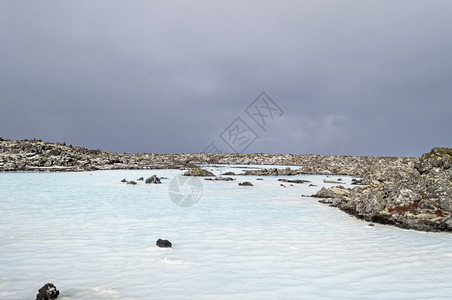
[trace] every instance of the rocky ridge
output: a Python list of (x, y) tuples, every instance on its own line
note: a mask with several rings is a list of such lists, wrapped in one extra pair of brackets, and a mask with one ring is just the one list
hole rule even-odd
[(202, 153), (190, 154), (181, 153), (169, 154), (140, 153), (136, 154), (123, 154), (77, 147), (63, 143), (50, 143), (39, 140), (24, 140), (20, 141), (4, 140), (0, 138), (0, 171), (83, 171), (125, 169), (166, 169), (173, 168), (190, 169), (198, 165), (217, 164), (230, 164), (281, 165), (298, 166), (293, 169), (278, 169), (274, 168), (259, 170), (248, 170), (242, 175), (273, 175), (280, 176), (306, 174), (328, 174), (347, 175), (360, 177), (371, 168), (402, 167), (414, 165), (414, 158), (400, 157), (337, 156), (279, 154), (275, 155), (269, 154), (243, 154), (239, 153), (217, 154)]
[(399, 168), (381, 168), (371, 167), (364, 175), (361, 181), (362, 186), (351, 188), (346, 188), (342, 186), (337, 186), (329, 188), (323, 188), (312, 196), (322, 198), (319, 202), (329, 204), (357, 217), (368, 221), (386, 224), (391, 224), (402, 228), (426, 231), (452, 231), (452, 149), (438, 147), (416, 159), (414, 164)]

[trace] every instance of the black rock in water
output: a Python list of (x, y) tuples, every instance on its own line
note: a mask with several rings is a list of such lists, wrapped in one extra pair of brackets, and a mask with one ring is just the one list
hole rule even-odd
[(137, 179), (137, 181), (143, 181), (145, 179), (143, 177), (139, 177), (141, 178)]
[(138, 184), (134, 181), (130, 181), (126, 183), (129, 185), (130, 183), (130, 185), (134, 185)]
[(57, 298), (59, 294), (59, 292), (56, 288), (52, 283), (48, 283), (46, 284), (38, 290), (38, 293), (36, 297), (36, 300), (52, 300)]
[(161, 182), (159, 178), (155, 175), (152, 175), (152, 176), (146, 179), (145, 182), (147, 184), (161, 184)]
[(253, 184), (247, 181), (240, 183), (237, 185), (242, 186), (253, 186)]
[(170, 248), (172, 247), (172, 243), (170, 241), (166, 240), (158, 239), (156, 243), (156, 246), (163, 248)]
[(123, 183), (126, 183), (127, 181), (128, 180), (124, 179), (120, 181)]

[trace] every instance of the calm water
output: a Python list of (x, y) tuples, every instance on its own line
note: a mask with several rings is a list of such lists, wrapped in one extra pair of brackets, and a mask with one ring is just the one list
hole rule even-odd
[[(306, 184), (282, 187), (275, 177), (264, 177), (264, 181), (257, 181), (255, 177), (244, 177), (232, 182), (203, 182), (202, 198), (193, 207), (179, 207), (170, 200), (168, 189), (171, 179), (183, 172), (178, 170), (143, 171), (103, 171), (88, 173), (0, 173), (0, 299), (34, 299), (38, 289), (46, 282), (53, 282), (61, 292), (60, 299), (332, 299), (450, 299), (452, 286), (452, 234), (408, 231), (380, 225), (372, 227), (333, 208), (318, 204), (316, 200), (300, 196), (315, 193), (323, 184), (324, 176), (306, 176), (290, 177), (310, 180), (318, 186), (310, 187)], [(155, 174), (168, 177), (161, 185), (127, 185), (119, 181), (124, 178), (132, 180)], [(172, 249), (156, 248), (155, 241), (159, 238), (168, 239), (174, 244)], [(255, 187), (238, 187), (237, 182), (252, 181)], [(214, 173), (219, 174), (228, 170), (237, 171), (241, 169), (213, 168)], [(180, 193), (188, 193), (190, 189), (183, 187)]]

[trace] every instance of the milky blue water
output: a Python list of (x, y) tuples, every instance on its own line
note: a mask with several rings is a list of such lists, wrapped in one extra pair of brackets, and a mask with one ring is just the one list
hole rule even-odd
[[(234, 176), (238, 181), (228, 182), (202, 181), (202, 197), (191, 207), (179, 207), (170, 200), (168, 189), (171, 180), (183, 170), (149, 170), (144, 171), (105, 171), (77, 173), (0, 173), (0, 299), (34, 299), (38, 289), (47, 282), (53, 282), (61, 292), (59, 299), (450, 299), (452, 294), (452, 235), (444, 233), (427, 233), (403, 230), (381, 225), (372, 227), (333, 208), (317, 203), (316, 199), (300, 196), (314, 193), (323, 186), (324, 176), (308, 176), (286, 177), (311, 180), (315, 187), (307, 183), (281, 186), (276, 177), (263, 177), (262, 182), (253, 177)], [(169, 177), (159, 185), (127, 185), (119, 181), (124, 178), (132, 180), (153, 175)], [(174, 244), (172, 249), (159, 248), (154, 245), (158, 238), (168, 239)], [(212, 167), (215, 174), (238, 169)], [(253, 183), (254, 187), (239, 187), (237, 183), (245, 180)], [(190, 189), (182, 186), (180, 193), (189, 193)], [(343, 180), (349, 184), (350, 177)]]

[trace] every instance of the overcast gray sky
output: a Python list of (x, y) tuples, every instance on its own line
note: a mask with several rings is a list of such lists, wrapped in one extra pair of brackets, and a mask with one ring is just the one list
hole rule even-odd
[[(0, 8), (0, 137), (13, 139), (34, 138), (120, 152), (202, 152), (212, 141), (225, 152), (234, 152), (220, 135), (237, 124), (229, 126), (238, 116), (256, 136), (246, 145), (246, 152), (417, 156), (436, 146), (452, 146), (452, 0), (306, 1), (30, 1), (1, 0)], [(261, 127), (244, 111), (264, 91), (281, 110), (266, 118), (265, 128)]]

